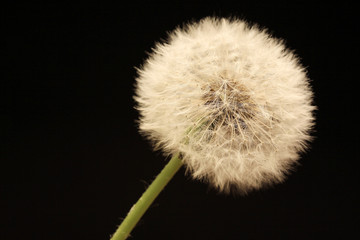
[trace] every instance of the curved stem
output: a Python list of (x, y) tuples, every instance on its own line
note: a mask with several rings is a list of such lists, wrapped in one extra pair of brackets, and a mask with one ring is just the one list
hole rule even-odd
[(146, 211), (155, 199), (171, 179), (180, 168), (182, 166), (182, 162), (180, 158), (179, 159), (179, 154), (175, 154), (168, 163), (143, 194), (137, 202), (130, 210), (124, 220), (111, 238), (111, 240), (123, 240), (127, 238), (132, 230)]

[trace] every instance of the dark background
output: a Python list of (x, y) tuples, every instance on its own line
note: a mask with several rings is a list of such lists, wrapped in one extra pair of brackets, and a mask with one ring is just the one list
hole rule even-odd
[(358, 18), (355, 6), (344, 2), (317, 4), (290, 1), (281, 3), (252, 1), (156, 2), (143, 3), (133, 1), (112, 5), (90, 3), (84, 4), (14, 4), (3, 7), (4, 56), (6, 61), (2, 67), (5, 71), (0, 90), (1, 178), (0, 239), (108, 239), (127, 212), (167, 162), (160, 152), (153, 152), (149, 143), (138, 134), (135, 120), (138, 116), (133, 101), (135, 66), (140, 66), (156, 41), (166, 38), (166, 33), (182, 23), (211, 15), (223, 17), (237, 16), (269, 28), (274, 36), (286, 39), (286, 44), (300, 56), (302, 64), (307, 67), (315, 94), (315, 103), (318, 107), (315, 139), (310, 150), (302, 156), (299, 167), (285, 182), (272, 188), (250, 193), (245, 197), (220, 194), (201, 182), (190, 180), (182, 168), (157, 199), (132, 233), (132, 239), (319, 239), (323, 238), (346, 239), (359, 230), (359, 199), (356, 195), (359, 179), (356, 164), (359, 160), (358, 106), (355, 100), (358, 80), (359, 30)]

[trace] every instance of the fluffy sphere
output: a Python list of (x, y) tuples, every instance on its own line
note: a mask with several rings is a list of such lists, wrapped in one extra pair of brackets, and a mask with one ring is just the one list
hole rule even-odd
[(203, 180), (222, 191), (235, 190), (245, 192), (270, 184), (282, 181), (299, 157), (299, 153), (305, 150), (308, 142), (311, 138), (309, 133), (314, 123), (312, 99), (313, 95), (305, 71), (294, 54), (285, 48), (281, 41), (272, 37), (266, 32), (241, 20), (229, 19), (206, 18), (198, 22), (189, 24), (170, 32), (168, 42), (157, 44), (144, 64), (138, 71), (135, 100), (140, 113), (139, 126), (141, 132), (166, 154), (174, 154), (180, 152), (185, 166), (194, 178)]

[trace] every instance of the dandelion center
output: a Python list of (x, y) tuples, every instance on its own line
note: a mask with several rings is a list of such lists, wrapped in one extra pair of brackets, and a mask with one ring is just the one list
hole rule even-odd
[(235, 133), (248, 129), (248, 120), (254, 117), (256, 110), (256, 106), (254, 102), (252, 102), (249, 92), (243, 85), (231, 78), (221, 76), (218, 81), (212, 81), (207, 87), (203, 96), (205, 103), (209, 110), (212, 120), (212, 129), (222, 128), (226, 128)]

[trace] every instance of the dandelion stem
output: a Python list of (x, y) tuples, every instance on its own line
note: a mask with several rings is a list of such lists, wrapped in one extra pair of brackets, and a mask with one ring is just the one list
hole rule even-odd
[(175, 154), (168, 163), (143, 194), (137, 202), (130, 210), (124, 220), (118, 228), (110, 240), (123, 240), (127, 238), (132, 230), (149, 207), (155, 199), (164, 188), (171, 179), (180, 168), (182, 166), (182, 162), (179, 156), (179, 154)]

